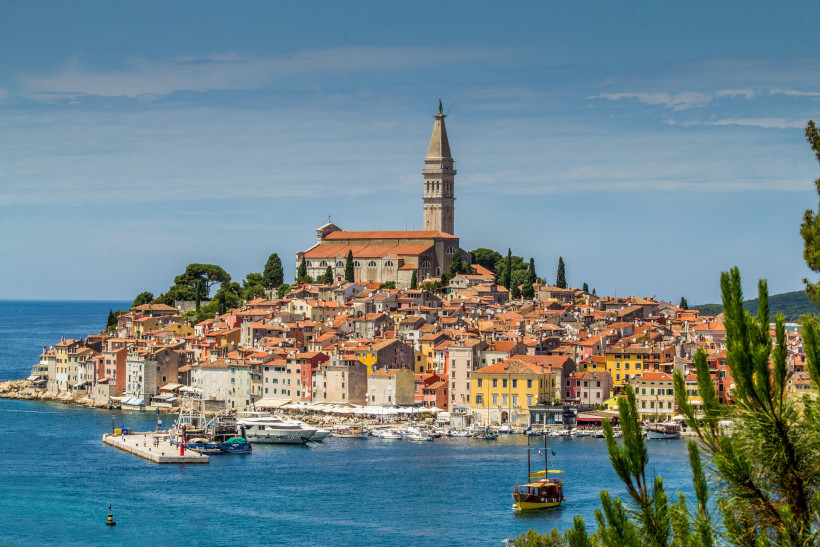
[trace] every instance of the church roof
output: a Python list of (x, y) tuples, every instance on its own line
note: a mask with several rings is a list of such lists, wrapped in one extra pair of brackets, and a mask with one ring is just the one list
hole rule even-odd
[(452, 159), (451, 156), (450, 148), (445, 126), (444, 119), (447, 115), (441, 114), (435, 115), (436, 120), (433, 131), (427, 156), (427, 158), (445, 158)]
[(457, 237), (440, 231), (423, 231), (419, 230), (407, 231), (343, 231), (335, 231), (326, 235), (322, 240), (369, 239), (434, 239), (438, 238), (445, 239), (458, 239)]
[(347, 257), (349, 251), (351, 250), (354, 258), (379, 258), (391, 255), (397, 258), (401, 256), (414, 256), (419, 255), (431, 248), (431, 244), (409, 245), (328, 245), (317, 245), (304, 253), (304, 258), (339, 258), (343, 259)]

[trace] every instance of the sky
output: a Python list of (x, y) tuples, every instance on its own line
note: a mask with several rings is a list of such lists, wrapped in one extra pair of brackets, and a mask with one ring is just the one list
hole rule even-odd
[(758, 278), (767, 278), (770, 294), (802, 289), (803, 277), (817, 277), (804, 265), (799, 227), (804, 211), (819, 204), (813, 183), (820, 168), (803, 134), (808, 119), (820, 119), (820, 55), (814, 41), (820, 6), (815, 2), (343, 2), (32, 2), (0, 1), (0, 299), (131, 299), (141, 292), (164, 293), (189, 262), (219, 264), (238, 282), (249, 272), (261, 272), (271, 252), (282, 257), (288, 279), (295, 274), (295, 253), (316, 243), (315, 229), (329, 219), (345, 230), (422, 228), (422, 170), (439, 98), (443, 101), (450, 144), (457, 167), (455, 229), (464, 250), (485, 247), (534, 259), (539, 275), (554, 283), (559, 255), (565, 260), (568, 283), (596, 288), (598, 294), (647, 296), (693, 304), (719, 302), (719, 273), (738, 265), (747, 297), (756, 297)]

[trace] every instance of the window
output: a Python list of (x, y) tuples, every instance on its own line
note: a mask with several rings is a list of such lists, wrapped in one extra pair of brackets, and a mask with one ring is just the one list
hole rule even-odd
[(428, 260), (424, 260), (422, 263), (422, 267), (425, 268), (431, 268), (431, 262)]
[(354, 268), (355, 266), (356, 268), (361, 267), (361, 263), (358, 261), (354, 261), (353, 264)]
[(495, 388), (497, 387), (497, 379), (492, 379), (492, 387)]
[(454, 254), (455, 250), (454, 247), (451, 246), (447, 248), (446, 253), (449, 254)]
[(496, 394), (492, 394), (492, 403), (493, 405), (497, 405), (498, 403), (498, 395)]
[(391, 260), (389, 260), (384, 263), (384, 267), (389, 268), (394, 268), (395, 266), (394, 262)]
[(476, 397), (475, 401), (477, 405), (482, 405), (483, 403), (483, 395), (481, 394), (477, 394)]
[(328, 263), (326, 261), (322, 260), (319, 266), (322, 267), (327, 267), (328, 265)]
[(335, 266), (340, 268), (345, 266), (344, 262), (340, 261), (337, 261)]
[(616, 365), (616, 370), (620, 370), (620, 362), (617, 362)]
[(513, 388), (517, 388), (517, 379), (513, 379), (512, 382), (512, 386)]
[(529, 379), (527, 381), (527, 388), (532, 388), (532, 381), (533, 380)]
[(508, 395), (506, 394), (502, 394), (502, 405), (508, 405)]
[(483, 381), (482, 379), (478, 379), (477, 382), (477, 387), (481, 388), (483, 383)]
[(368, 267), (376, 267), (377, 265), (375, 261), (372, 260), (368, 262)]
[(518, 395), (514, 394), (513, 396), (512, 394), (512, 405), (514, 406), (518, 406)]
[(529, 394), (526, 396), (527, 406), (531, 406), (532, 404), (532, 396), (533, 395)]
[(307, 261), (306, 264), (307, 267), (311, 267), (313, 266), (312, 261)]
[(502, 387), (505, 388), (507, 387), (507, 379), (502, 379)]

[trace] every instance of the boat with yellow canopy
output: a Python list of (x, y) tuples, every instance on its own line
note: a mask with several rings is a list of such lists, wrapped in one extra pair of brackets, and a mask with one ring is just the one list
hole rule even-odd
[(544, 448), (545, 470), (531, 473), (530, 455), (531, 449), (528, 436), (528, 480), (526, 484), (515, 485), (512, 495), (514, 499), (513, 510), (532, 510), (549, 508), (559, 506), (565, 499), (563, 492), (563, 480), (560, 476), (562, 470), (550, 470), (548, 466), (548, 456), (545, 436)]

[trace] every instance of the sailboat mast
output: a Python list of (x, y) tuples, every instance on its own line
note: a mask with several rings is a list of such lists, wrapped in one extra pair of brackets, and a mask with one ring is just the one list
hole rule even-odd
[(530, 439), (529, 435), (527, 435), (528, 453), (527, 451), (528, 457), (528, 475), (527, 480), (528, 484), (530, 482), (531, 472), (530, 455), (531, 451), (530, 444)]
[(545, 479), (547, 478), (548, 470), (548, 464), (547, 443), (547, 437), (548, 436), (544, 435), (544, 446), (545, 466)]

